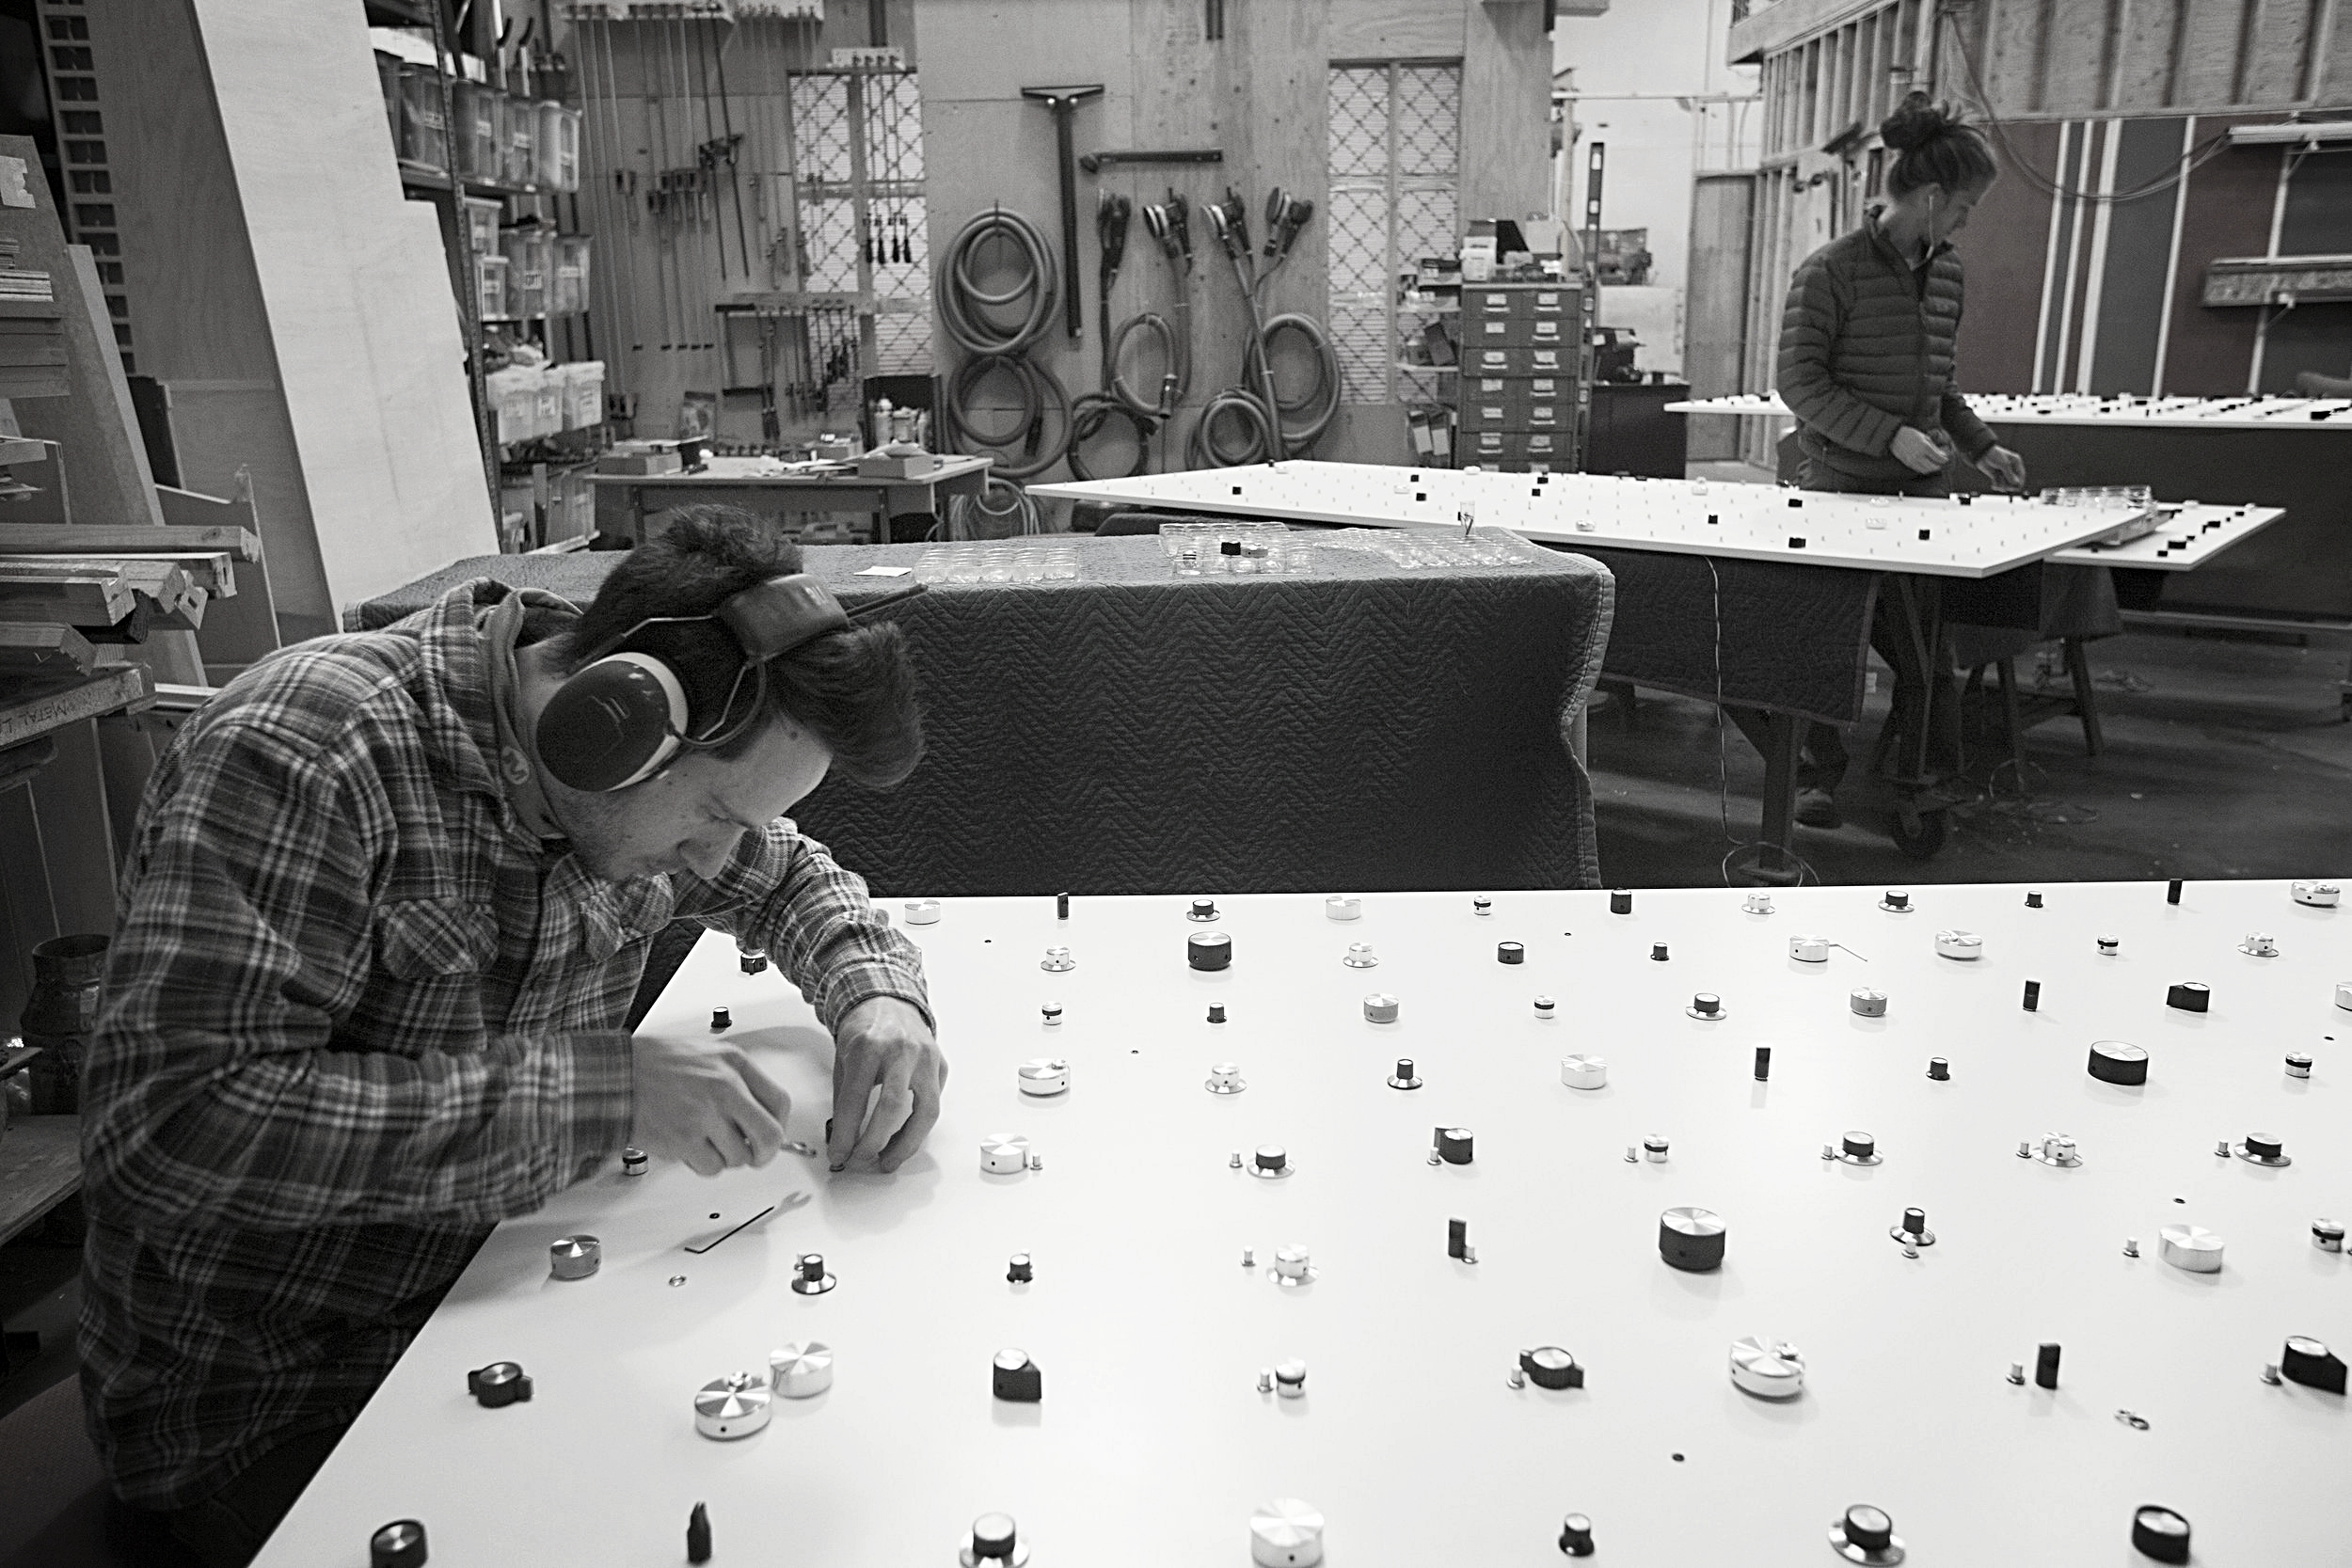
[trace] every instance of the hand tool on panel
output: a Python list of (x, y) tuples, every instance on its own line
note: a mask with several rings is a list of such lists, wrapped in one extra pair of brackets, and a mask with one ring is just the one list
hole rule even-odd
[(1066, 273), (1072, 286), (1065, 302), (1065, 324), (1068, 336), (1074, 341), (1083, 337), (1083, 314), (1078, 287), (1078, 247), (1073, 122), (1078, 104), (1103, 95), (1106, 88), (1101, 84), (1077, 86), (1023, 87), (1022, 97), (1045, 103), (1055, 119)]
[(1221, 149), (1164, 150), (1104, 150), (1082, 156), (1077, 162), (1087, 173), (1098, 173), (1102, 168), (1121, 165), (1217, 164), (1223, 160)]

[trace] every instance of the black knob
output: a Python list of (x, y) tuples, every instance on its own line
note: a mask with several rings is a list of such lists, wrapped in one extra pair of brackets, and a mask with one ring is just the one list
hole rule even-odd
[(2201, 1014), (2209, 1010), (2210, 988), (2200, 982), (2183, 982), (2171, 985), (2168, 990), (2167, 1006), (2173, 1008)]
[(1522, 964), (1524, 960), (1524, 948), (1522, 942), (1505, 941), (1498, 943), (1497, 954), (1498, 961), (1504, 964)]
[(1215, 921), (1218, 916), (1215, 899), (1196, 899), (1191, 902), (1190, 918), (1202, 921)]
[(517, 1402), (528, 1402), (532, 1397), (532, 1384), (518, 1364), (502, 1360), (468, 1372), (468, 1390), (484, 1408), (499, 1408)]
[(2028, 892), (2026, 895), (2026, 907), (2032, 909), (2040, 909), (2043, 907), (2042, 895), (2039, 892)]
[(710, 1028), (714, 1033), (730, 1029), (732, 1022), (730, 1009), (723, 1006), (713, 1008), (710, 1021)]
[(2145, 1505), (2136, 1510), (2131, 1533), (2132, 1545), (2145, 1557), (2169, 1564), (2186, 1564), (2190, 1560), (2190, 1526), (2185, 1516), (2170, 1509), (2156, 1505)]
[(2133, 1086), (2145, 1085), (2148, 1079), (2149, 1058), (2146, 1050), (2120, 1041), (2098, 1041), (2091, 1046), (2087, 1066), (2090, 1075), (2104, 1082), (2120, 1085)]
[(1769, 1081), (1772, 1047), (1766, 1045), (1760, 1045), (1755, 1048), (1753, 1073), (1754, 1079), (1758, 1082)]
[(1473, 1159), (1473, 1134), (1470, 1129), (1438, 1127), (1436, 1131), (1437, 1148), (1441, 1160), (1447, 1164), (1461, 1165), (1471, 1164)]
[(1725, 1227), (1719, 1215), (1702, 1209), (1686, 1207), (1665, 1210), (1660, 1221), (1660, 1250), (1662, 1261), (1687, 1272), (1708, 1272), (1722, 1266), (1725, 1249)]
[(1592, 1537), (1592, 1526), (1588, 1516), (1579, 1513), (1570, 1513), (1565, 1516), (1559, 1545), (1564, 1554), (1573, 1557), (1592, 1556), (1596, 1548)]
[(1856, 1132), (1849, 1131), (1842, 1135), (1842, 1148), (1846, 1156), (1855, 1159), (1869, 1159), (1875, 1156), (1875, 1141), (1873, 1135), (1866, 1132)]
[(1882, 902), (1884, 908), (1894, 911), (1906, 911), (1910, 908), (1908, 891), (1889, 890), (1883, 895)]
[(1041, 1399), (1041, 1372), (1038, 1366), (1020, 1349), (1007, 1349), (996, 1354), (993, 1366), (993, 1392), (995, 1399), (1018, 1402), (1039, 1402)]
[(1025, 1253), (1016, 1253), (1011, 1256), (1009, 1263), (1008, 1281), (1017, 1283), (1033, 1282), (1033, 1268), (1031, 1257)]
[(745, 974), (753, 974), (764, 972), (768, 967), (769, 961), (764, 953), (739, 953), (739, 958), (740, 972)]
[(1629, 914), (1632, 911), (1632, 894), (1626, 890), (1614, 890), (1610, 896), (1610, 911), (1613, 914)]
[(1585, 1379), (1583, 1370), (1569, 1352), (1558, 1346), (1543, 1346), (1521, 1351), (1518, 1359), (1520, 1369), (1528, 1380), (1546, 1389), (1566, 1389), (1581, 1387)]
[(1915, 1207), (1903, 1210), (1901, 1227), (1906, 1234), (1916, 1236), (1924, 1233), (1926, 1229), (1926, 1217), (1923, 1210)]
[(2058, 1375), (2061, 1349), (2058, 1343), (2045, 1342), (2038, 1346), (2034, 1379), (2036, 1386), (2047, 1389), (2056, 1389), (2058, 1386)]
[(1286, 1150), (1280, 1146), (1258, 1146), (1253, 1152), (1253, 1163), (1258, 1169), (1268, 1172), (1280, 1172), (1286, 1168)]
[(2247, 1153), (2258, 1159), (2279, 1159), (2282, 1154), (2282, 1142), (2267, 1133), (2250, 1132), (2246, 1134), (2245, 1143)]
[(1850, 1544), (1862, 1550), (1874, 1552), (1887, 1549), (1892, 1544), (1892, 1520), (1885, 1512), (1871, 1505), (1853, 1505), (1846, 1511), (1843, 1522), (1844, 1532)]
[(1232, 960), (1232, 943), (1230, 936), (1223, 932), (1207, 931), (1192, 933), (1188, 938), (1187, 954), (1190, 966), (1199, 971), (1221, 971), (1229, 967)]
[(687, 1534), (687, 1559), (691, 1564), (701, 1564), (708, 1561), (713, 1554), (712, 1534), (706, 1503), (698, 1502), (691, 1512)]
[(428, 1560), (426, 1532), (421, 1522), (413, 1519), (403, 1519), (389, 1524), (374, 1531), (370, 1542), (370, 1568), (423, 1568)]
[(1015, 1556), (1016, 1526), (1011, 1516), (1001, 1513), (988, 1513), (976, 1518), (972, 1528), (972, 1554), (975, 1559), (1009, 1561)]
[(1223, 1023), (1228, 1021), (1225, 1005), (1213, 1003), (1207, 1009), (1206, 1021), (1211, 1023)]
[(2300, 1336), (2287, 1338), (2280, 1365), (2280, 1373), (2289, 1382), (2341, 1395), (2346, 1392), (2347, 1371), (2345, 1363), (2331, 1353), (2327, 1345), (2317, 1339)]
[(1948, 1081), (1950, 1076), (1948, 1060), (1941, 1057), (1931, 1057), (1929, 1063), (1927, 1075), (1931, 1081)]

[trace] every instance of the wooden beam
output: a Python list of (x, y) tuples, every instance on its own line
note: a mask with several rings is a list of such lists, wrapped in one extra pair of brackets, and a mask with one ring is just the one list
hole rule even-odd
[(96, 652), (74, 627), (51, 624), (0, 622), (0, 670), (16, 675), (29, 670), (86, 674), (94, 667)]
[(6, 552), (7, 537), (0, 533), (0, 569), (18, 565), (79, 567), (93, 572), (121, 568), (135, 586), (153, 592), (147, 579), (158, 569), (177, 569), (213, 597), (230, 596), (235, 593), (233, 569), (226, 553), (180, 552), (101, 557), (80, 556), (21, 555)]
[(0, 519), (0, 553), (23, 555), (163, 554), (223, 552), (243, 562), (261, 560), (261, 542), (258, 533), (234, 526), (177, 527), (115, 526), (95, 524), (56, 525), (11, 524)]
[(89, 676), (41, 682), (27, 682), (0, 700), (0, 747), (11, 746), (82, 721), (118, 710), (142, 708), (152, 702), (155, 688), (151, 673), (144, 665), (127, 664), (107, 665)]
[(0, 570), (0, 619), (43, 622), (91, 628), (116, 626), (136, 608), (133, 591), (119, 574), (47, 577)]

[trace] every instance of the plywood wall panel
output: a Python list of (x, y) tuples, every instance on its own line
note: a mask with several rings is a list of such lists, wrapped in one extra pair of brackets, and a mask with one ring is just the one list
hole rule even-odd
[(2183, 12), (2192, 0), (2126, 0), (2123, 24), (2119, 40), (2122, 57), (2118, 80), (2118, 103), (2142, 109), (2165, 106), (2172, 101), (2175, 70), (2174, 35), (2185, 20)]
[(1549, 214), (1549, 105), (1550, 41), (1542, 31), (1541, 7), (1533, 5), (1488, 5), (1480, 0), (1464, 0), (1465, 43), (1462, 98), (1461, 213), (1465, 218)]
[(2312, 0), (2256, 0), (2260, 7), (2251, 32), (2250, 50), (2245, 73), (2246, 102), (2266, 105), (2291, 103), (2303, 98), (2310, 50), (2317, 41), (2312, 29), (2319, 13)]
[(1466, 17), (1447, 0), (1330, 0), (1327, 44), (1333, 60), (1375, 60), (1460, 57), (1466, 50)]
[(2192, 107), (2231, 104), (2237, 102), (2241, 43), (2249, 8), (2260, 0), (2185, 0), (2189, 9), (2183, 38), (2178, 81), (2182, 103)]

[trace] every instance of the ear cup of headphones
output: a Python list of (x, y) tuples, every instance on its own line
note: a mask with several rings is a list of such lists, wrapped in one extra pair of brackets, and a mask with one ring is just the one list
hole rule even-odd
[(557, 781), (580, 792), (611, 792), (637, 784), (660, 768), (675, 752), (689, 725), (690, 711), (686, 689), (666, 662), (645, 653), (625, 652), (596, 659), (567, 678), (545, 705), (533, 733), (541, 762)]

